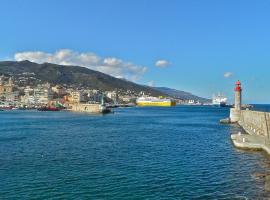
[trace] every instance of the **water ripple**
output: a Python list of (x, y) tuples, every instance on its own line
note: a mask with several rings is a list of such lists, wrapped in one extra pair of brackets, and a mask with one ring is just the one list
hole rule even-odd
[(240, 130), (237, 126), (223, 126), (218, 123), (219, 119), (227, 117), (229, 109), (206, 107), (189, 107), (182, 106), (171, 108), (132, 108), (115, 110), (114, 114), (105, 116), (63, 112), (52, 113), (48, 112), (23, 111), (1, 112), (0, 117), (0, 189), (0, 199), (27, 199), (31, 198), (50, 199), (240, 199), (258, 199), (268, 198), (269, 194), (264, 191), (264, 180), (256, 178), (255, 174), (259, 172), (264, 173), (269, 172), (270, 163), (267, 157), (259, 152), (250, 152), (235, 150), (230, 141), (230, 134)]

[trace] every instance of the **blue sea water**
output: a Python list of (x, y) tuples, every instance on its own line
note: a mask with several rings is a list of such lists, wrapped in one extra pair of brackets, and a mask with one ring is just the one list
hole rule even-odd
[(264, 190), (264, 181), (255, 177), (255, 173), (269, 171), (270, 160), (263, 152), (241, 151), (234, 148), (230, 140), (230, 134), (238, 132), (240, 128), (235, 125), (219, 125), (219, 120), (229, 115), (229, 108), (224, 108), (189, 106), (179, 106), (168, 108), (132, 108), (116, 109), (113, 114), (103, 115), (94, 115), (66, 112), (10, 111), (0, 112), (0, 199), (260, 199), (268, 195)]

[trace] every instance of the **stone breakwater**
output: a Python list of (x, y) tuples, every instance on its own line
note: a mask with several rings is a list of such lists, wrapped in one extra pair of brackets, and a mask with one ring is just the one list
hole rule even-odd
[(88, 104), (78, 103), (76, 104), (72, 104), (68, 105), (70, 106), (69, 110), (71, 111), (78, 112), (95, 113), (107, 113), (111, 112), (111, 110), (107, 108), (107, 107), (100, 104)]
[[(270, 155), (270, 132), (269, 134), (270, 126), (270, 113), (266, 112), (255, 111), (247, 110), (238, 110), (238, 112), (234, 112), (236, 111), (233, 107), (231, 110), (230, 116), (234, 117), (234, 119), (238, 119), (239, 120), (235, 121), (237, 123), (244, 129), (247, 134), (243, 134), (240, 132), (236, 134), (231, 134), (231, 139), (235, 147), (243, 149), (256, 150), (262, 150), (266, 152), (266, 153)], [(263, 176), (265, 184), (264, 189), (269, 192), (270, 190), (270, 174), (263, 174)], [(228, 120), (231, 121), (231, 119)]]
[[(240, 125), (244, 130), (248, 134), (243, 134), (240, 132), (236, 134), (231, 134), (231, 139), (233, 143), (237, 148), (257, 150), (263, 150), (270, 155), (270, 138), (269, 134), (270, 126), (270, 113), (266, 112), (255, 111), (249, 110), (243, 110), (242, 101), (242, 91), (241, 82), (237, 81), (234, 88), (235, 94), (235, 98), (234, 107), (230, 109), (230, 114), (229, 118), (220, 120), (221, 123), (236, 123)], [(265, 178), (265, 190), (270, 192), (270, 174), (266, 174), (262, 176)]]
[(267, 137), (268, 138), (269, 138), (270, 122), (270, 113), (266, 112), (255, 111), (247, 110), (241, 110), (240, 118), (238, 122), (238, 123), (248, 134), (253, 135), (253, 134)]
[(270, 153), (270, 131), (269, 133), (270, 127), (270, 113), (266, 112), (255, 111), (247, 110), (241, 110), (239, 114), (240, 114), (239, 119), (237, 122), (245, 131), (248, 134), (242, 134), (240, 133), (236, 134), (232, 134), (231, 137), (233, 143), (236, 147), (241, 148), (259, 150), (265, 150), (269, 155)]
[[(254, 137), (248, 139), (249, 143), (247, 146), (246, 143), (247, 141), (245, 137), (242, 138), (241, 134), (235, 134), (231, 137), (236, 147), (248, 147), (252, 148), (254, 146), (258, 147), (257, 143), (258, 144), (260, 144), (262, 140), (265, 143), (269, 143), (270, 117), (270, 113), (266, 112), (255, 111), (249, 110), (243, 110), (242, 101), (242, 88), (241, 83), (242, 82), (238, 81), (235, 84), (235, 89), (234, 87), (235, 95), (235, 100), (234, 107), (230, 109), (230, 117), (226, 119), (220, 120), (221, 123), (238, 123), (245, 131), (247, 133), (250, 135), (254, 135)], [(263, 139), (261, 140), (257, 140), (258, 137), (263, 137)], [(251, 145), (252, 141), (256, 143), (257, 144)]]

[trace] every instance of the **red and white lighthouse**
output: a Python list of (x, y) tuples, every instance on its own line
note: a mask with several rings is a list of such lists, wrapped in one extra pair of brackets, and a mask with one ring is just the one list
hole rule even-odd
[(235, 84), (235, 90), (234, 88), (235, 94), (235, 101), (234, 108), (237, 110), (241, 110), (242, 93), (241, 82), (238, 80)]
[(235, 95), (235, 99), (234, 108), (231, 108), (230, 111), (230, 118), (229, 118), (231, 123), (235, 123), (239, 121), (240, 120), (241, 112), (242, 91), (241, 82), (238, 80), (235, 84), (235, 89), (234, 87)]

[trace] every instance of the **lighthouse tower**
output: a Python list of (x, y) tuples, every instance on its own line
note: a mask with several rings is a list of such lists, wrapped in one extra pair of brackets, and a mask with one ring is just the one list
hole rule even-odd
[(234, 106), (235, 104), (234, 108), (237, 110), (241, 110), (241, 101), (242, 99), (241, 94), (242, 96), (241, 92), (242, 94), (241, 82), (238, 80), (235, 84), (235, 90), (234, 88), (235, 92), (235, 102)]
[(234, 108), (231, 108), (230, 111), (230, 122), (235, 123), (239, 121), (240, 120), (241, 112), (241, 107), (242, 93), (241, 82), (239, 81), (238, 80), (235, 84), (235, 89), (234, 87), (235, 95), (235, 99)]

